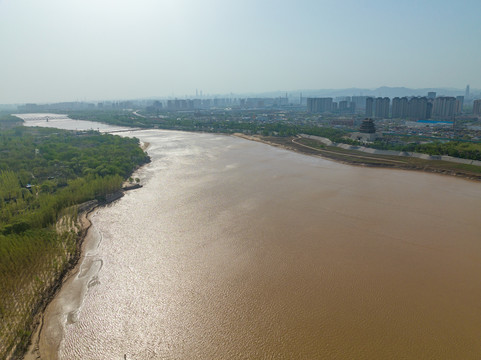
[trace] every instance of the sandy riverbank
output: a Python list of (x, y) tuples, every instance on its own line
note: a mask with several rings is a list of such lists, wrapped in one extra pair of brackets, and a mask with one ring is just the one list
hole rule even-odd
[(90, 202), (84, 206), (78, 217), (78, 235), (76, 252), (73, 258), (53, 287), (46, 295), (43, 300), (40, 312), (36, 315), (34, 325), (33, 323), (34, 330), (29, 348), (24, 357), (25, 360), (43, 359), (56, 359), (61, 338), (47, 339), (44, 335), (43, 329), (45, 324), (45, 320), (55, 315), (55, 308), (53, 305), (56, 297), (63, 286), (74, 278), (78, 274), (85, 255), (86, 240), (91, 226), (91, 222), (89, 218), (90, 213), (98, 207), (98, 202)]
[[(108, 205), (122, 197), (125, 191), (136, 189), (143, 185), (137, 184), (133, 186), (126, 186), (122, 190), (110, 195), (105, 203), (100, 204), (96, 201), (92, 201), (79, 205), (79, 211), (77, 227), (77, 248), (73, 259), (56, 282), (51, 290), (45, 295), (39, 312), (36, 316), (32, 329), (33, 333), (30, 346), (24, 357), (25, 360), (43, 359), (48, 360), (57, 359), (60, 345), (63, 338), (64, 323), (74, 322), (86, 291), (95, 281), (96, 274), (102, 266), (101, 262), (88, 260), (90, 252), (96, 248), (101, 240), (100, 235), (92, 231), (90, 217), (99, 207)], [(70, 290), (68, 294), (61, 299), (57, 299), (61, 289), (68, 286)]]

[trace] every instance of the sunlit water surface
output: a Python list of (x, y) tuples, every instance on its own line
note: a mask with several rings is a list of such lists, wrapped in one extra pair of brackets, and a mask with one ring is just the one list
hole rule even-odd
[(45, 336), (60, 339), (60, 359), (165, 359), (481, 359), (481, 187), (479, 183), (424, 173), (354, 167), (306, 156), (233, 137), (205, 134), (149, 130), (129, 134), (151, 144), (148, 152), (154, 161), (137, 172), (145, 187), (129, 192), (115, 204), (95, 211), (86, 257), (79, 276), (65, 286), (55, 302), (64, 306), (60, 313), (61, 325), (46, 325)]

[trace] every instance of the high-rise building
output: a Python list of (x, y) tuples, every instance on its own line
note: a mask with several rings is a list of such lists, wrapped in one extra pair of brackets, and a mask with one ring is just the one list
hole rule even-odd
[(470, 97), (470, 86), (469, 83), (466, 87), (465, 94), (465, 98), (467, 101)]
[(386, 97), (383, 98), (379, 97), (375, 99), (374, 109), (375, 107), (375, 117), (380, 118), (388, 118), (389, 116), (390, 102), (390, 98)]
[(428, 118), (428, 99), (425, 97), (412, 97), (408, 102), (408, 117), (414, 120), (420, 120)]
[(433, 101), (428, 101), (427, 106), (426, 119), (430, 119), (432, 117)]
[(434, 102), (433, 111), (433, 117), (437, 118), (448, 119), (452, 119), (456, 113), (456, 98), (452, 97), (437, 97)]
[(365, 109), (366, 105), (366, 99), (369, 97), (365, 96), (352, 96), (351, 100), (356, 104), (356, 108), (359, 109)]
[(334, 97), (334, 101), (338, 103), (339, 104), (343, 101), (347, 101), (348, 103), (351, 102), (351, 97), (349, 96), (339, 96), (335, 98)]
[(461, 114), (463, 111), (464, 100), (464, 96), (457, 96), (456, 99), (456, 114)]
[(307, 98), (307, 108), (308, 112), (315, 113), (319, 113), (328, 112), (332, 111), (333, 103), (332, 98)]
[(348, 101), (344, 100), (340, 101), (339, 102), (339, 111), (342, 113), (346, 113), (348, 110)]
[[(354, 114), (356, 109), (356, 103), (351, 101), (345, 100), (341, 100), (343, 101), (339, 101), (338, 106), (339, 113), (344, 114)], [(334, 102), (333, 101), (333, 105), (338, 103)], [(334, 107), (333, 110), (335, 110)]]
[(366, 117), (370, 117), (369, 118), (373, 116), (373, 107), (374, 99), (371, 97), (367, 97), (369, 98), (366, 98)]
[(350, 109), (350, 111), (353, 115), (356, 111), (356, 103), (353, 101), (351, 101), (349, 105)]
[(474, 100), (473, 105), (473, 114), (477, 115), (481, 115), (481, 99), (477, 99), (479, 100)]
[(395, 97), (392, 101), (392, 118), (406, 118), (408, 114), (408, 101), (407, 97), (401, 97), (403, 98)]
[(409, 99), (406, 97), (401, 98), (397, 97), (393, 99), (392, 106), (392, 118), (409, 118), (415, 120), (427, 119), (430, 118), (431, 112), (431, 107), (429, 99), (425, 97), (413, 97)]
[[(317, 98), (307, 98), (307, 111), (311, 113), (315, 113), (319, 111), (318, 110)], [(301, 105), (302, 103), (302, 96), (301, 98)]]
[(307, 105), (307, 99), (305, 96), (304, 98), (301, 91), (300, 96), (300, 104), (301, 106), (306, 105)]

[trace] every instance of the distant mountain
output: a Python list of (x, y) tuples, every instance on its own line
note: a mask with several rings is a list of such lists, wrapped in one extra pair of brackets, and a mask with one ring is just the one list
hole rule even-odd
[[(378, 97), (378, 96), (394, 98), (394, 97), (411, 96), (427, 96), (427, 92), (436, 92), (437, 96), (455, 96), (464, 95), (464, 89), (446, 88), (429, 88), (415, 89), (403, 87), (393, 87), (384, 86), (374, 89), (353, 88), (339, 89), (302, 89), (286, 91), (277, 91), (257, 93), (247, 93), (233, 95), (236, 97), (285, 97), (287, 92), (289, 97), (298, 97), (302, 93), (302, 97), (330, 97), (355, 96), (369, 96)], [(480, 91), (475, 89), (471, 89), (471, 94), (479, 93)]]
[[(391, 87), (384, 86), (374, 89), (349, 88), (347, 89), (330, 89), (308, 90), (302, 90), (303, 96), (310, 96), (314, 95), (319, 96), (329, 96), (333, 97), (342, 96), (380, 96), (394, 98), (392, 97), (413, 96), (427, 96), (427, 93), (432, 91), (436, 92), (437, 96), (455, 96), (464, 95), (464, 89), (442, 88), (431, 88), (415, 89), (403, 87)], [(301, 93), (301, 90), (297, 91)]]
[[(427, 96), (428, 92), (436, 92), (436, 96), (457, 96), (465, 94), (465, 89), (447, 88), (429, 88), (415, 89), (403, 87), (393, 87), (383, 86), (375, 89), (357, 88), (333, 89), (305, 89), (259, 92), (216, 94), (205, 95), (201, 98), (207, 99), (220, 98), (268, 98), (287, 97), (291, 103), (298, 103), (301, 94), (304, 99), (308, 97), (330, 97), (357, 96), (388, 97), (390, 98), (408, 96)], [(123, 101), (133, 101), (137, 104), (147, 101), (151, 102), (154, 100), (165, 100), (174, 98), (170, 96), (152, 96), (148, 97), (117, 100), (113, 102)], [(0, 104), (0, 111), (16, 111), (18, 104)], [(481, 89), (470, 89), (470, 102), (474, 99), (481, 99)], [(196, 97), (186, 95), (177, 97), (180, 99), (193, 99)], [(94, 102), (100, 101), (105, 102), (104, 100), (91, 100)], [(41, 104), (52, 104), (51, 103), (38, 103)], [(108, 100), (107, 104), (113, 101)]]
[(373, 90), (376, 96), (386, 96), (391, 98), (395, 97), (410, 96), (427, 96), (428, 92), (436, 92), (437, 96), (455, 96), (464, 95), (465, 91), (461, 89), (447, 88), (434, 88), (414, 89), (402, 87), (388, 87), (384, 86)]

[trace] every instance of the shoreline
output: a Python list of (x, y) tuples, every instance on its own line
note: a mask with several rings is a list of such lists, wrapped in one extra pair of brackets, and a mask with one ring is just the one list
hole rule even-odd
[[(73, 281), (80, 271), (87, 254), (86, 247), (90, 245), (88, 239), (92, 225), (91, 214), (98, 209), (112, 204), (124, 196), (126, 191), (137, 189), (143, 187), (139, 183), (131, 186), (123, 186), (121, 189), (107, 197), (106, 201), (99, 203), (96, 199), (77, 205), (79, 210), (78, 219), (79, 229), (77, 235), (77, 243), (75, 253), (68, 265), (62, 272), (60, 276), (42, 299), (37, 313), (32, 324), (32, 334), (27, 349), (21, 358), (24, 360), (36, 360), (41, 359), (50, 360), (57, 359), (59, 347), (43, 336), (43, 329), (47, 319), (54, 316), (53, 309), (49, 309), (55, 302), (60, 292), (68, 282)], [(62, 340), (60, 337), (59, 341), (58, 346)]]
[[(51, 289), (43, 298), (38, 312), (35, 317), (32, 330), (32, 334), (28, 348), (22, 358), (25, 360), (42, 359), (40, 342), (43, 328), (48, 308), (57, 296), (64, 285), (74, 276), (78, 274), (80, 265), (85, 254), (83, 250), (86, 238), (89, 230), (92, 224), (89, 218), (90, 213), (99, 207), (98, 202), (93, 201), (78, 205), (80, 208), (85, 207), (78, 216), (78, 220), (80, 227), (77, 236), (77, 244), (74, 256), (59, 278), (54, 283)], [(51, 351), (47, 351), (48, 359), (51, 359)]]
[[(120, 189), (108, 195), (100, 202), (97, 200), (91, 200), (80, 204), (74, 205), (77, 209), (77, 214), (75, 223), (69, 228), (61, 231), (70, 231), (74, 232), (75, 240), (74, 250), (68, 254), (69, 258), (65, 263), (60, 272), (51, 275), (50, 279), (51, 285), (40, 295), (38, 300), (31, 309), (31, 320), (24, 330), (30, 334), (22, 346), (15, 345), (7, 355), (7, 359), (23, 359), (27, 360), (40, 359), (54, 359), (58, 358), (58, 347), (54, 350), (41, 339), (49, 316), (49, 309), (58, 297), (59, 294), (66, 284), (76, 278), (82, 269), (82, 265), (85, 259), (87, 243), (89, 243), (88, 238), (92, 224), (90, 216), (94, 211), (101, 207), (109, 205), (124, 196), (126, 191), (137, 189), (143, 186), (139, 183), (125, 180)], [(150, 143), (140, 141), (139, 147), (144, 151), (149, 147)], [(149, 161), (135, 169), (130, 176), (133, 177)], [(62, 219), (58, 219), (55, 226), (59, 232), (59, 222)], [(58, 344), (60, 344), (61, 339), (60, 337)]]
[[(288, 137), (284, 138), (270, 137), (265, 137), (258, 135), (248, 135), (240, 133), (235, 133), (231, 135), (247, 140), (259, 142), (272, 146), (295, 152), (304, 155), (321, 157), (321, 158), (348, 165), (378, 168), (403, 170), (416, 171), (455, 177), (477, 182), (481, 182), (481, 173), (477, 174), (467, 171), (459, 169), (451, 169), (447, 166), (439, 165), (435, 166), (435, 160), (427, 160), (415, 159), (417, 164), (410, 164), (407, 162), (385, 158), (381, 155), (374, 156), (367, 154), (358, 154), (353, 151), (332, 151), (319, 149), (293, 141), (298, 137)], [(353, 158), (357, 159), (354, 162)]]

